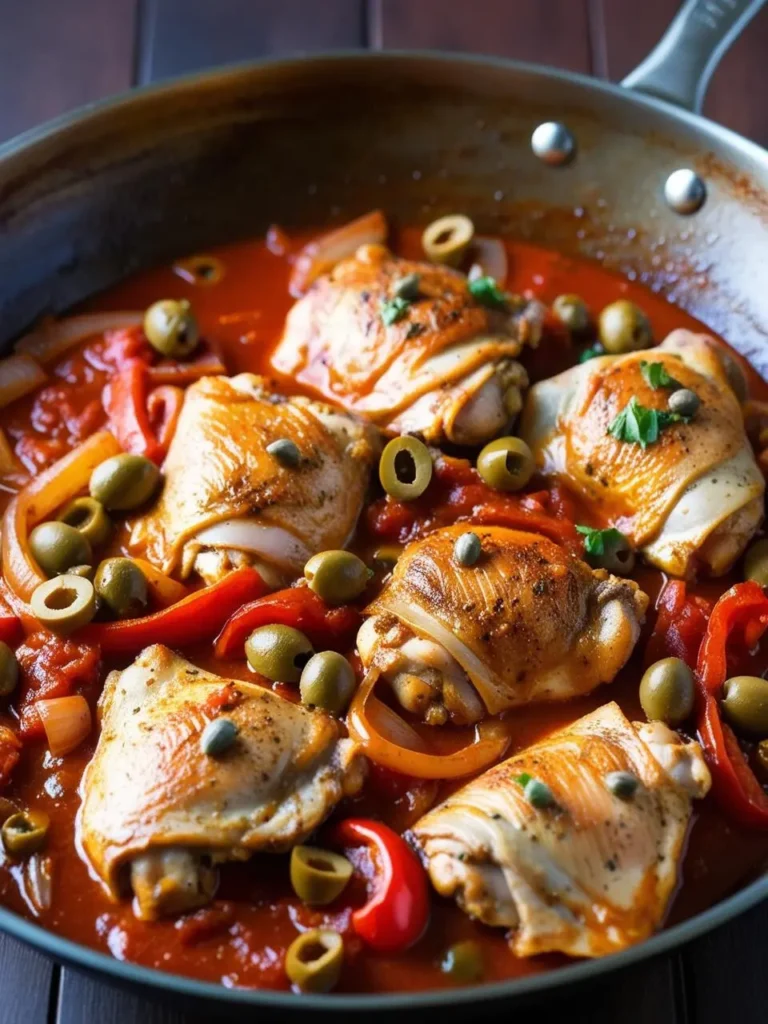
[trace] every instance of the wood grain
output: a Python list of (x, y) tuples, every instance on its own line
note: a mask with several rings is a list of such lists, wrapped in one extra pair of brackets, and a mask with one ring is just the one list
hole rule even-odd
[(54, 977), (58, 975), (58, 970), (49, 960), (5, 935), (0, 934), (0, 1024), (47, 1024), (52, 1001), (55, 1009), (55, 996)]

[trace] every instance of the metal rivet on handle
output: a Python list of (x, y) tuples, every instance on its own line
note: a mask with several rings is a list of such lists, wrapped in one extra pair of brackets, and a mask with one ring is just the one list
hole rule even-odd
[(672, 210), (683, 215), (689, 215), (699, 210), (705, 202), (707, 194), (706, 186), (701, 177), (689, 168), (681, 168), (671, 173), (664, 184), (664, 196), (667, 203)]
[(552, 166), (563, 166), (571, 160), (575, 152), (576, 146), (574, 137), (568, 128), (560, 122), (546, 122), (539, 125), (534, 131), (531, 138), (531, 144), (534, 154), (542, 161)]

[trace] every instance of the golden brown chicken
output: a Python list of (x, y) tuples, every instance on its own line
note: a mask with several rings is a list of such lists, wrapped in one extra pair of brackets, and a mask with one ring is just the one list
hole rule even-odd
[(567, 699), (590, 691), (601, 683), (611, 681), (628, 659), (637, 640), (648, 599), (635, 583), (611, 576), (604, 570), (593, 570), (558, 545), (539, 535), (497, 527), (474, 528), (483, 548), (480, 559), (470, 567), (459, 566), (454, 556), (455, 543), (468, 527), (459, 525), (438, 530), (406, 548), (382, 594), (367, 608), (368, 617), (358, 634), (358, 648), (366, 669), (374, 664), (391, 684), (402, 706), (433, 724), (476, 722), (486, 713), (495, 714), (519, 704)]
[[(364, 763), (353, 741), (342, 737), (340, 724), (320, 711), (310, 711), (254, 684), (228, 680), (201, 670), (159, 644), (144, 650), (129, 668), (109, 674), (99, 705), (102, 729), (96, 751), (83, 776), (78, 827), (80, 846), (94, 872), (114, 899), (120, 896), (122, 872), (128, 868), (138, 916), (149, 919), (202, 905), (212, 897), (216, 885), (215, 862), (246, 859), (256, 851), (282, 852), (305, 839), (326, 817), (343, 795), (354, 793), (363, 782)], [(233, 745), (217, 755), (205, 754), (200, 740), (207, 723), (223, 715), (239, 729)]]
[[(476, 444), (495, 436), (521, 408), (521, 390), (527, 386), (527, 375), (515, 358), (526, 343), (536, 346), (540, 337), (544, 308), (538, 302), (512, 297), (505, 308), (490, 308), (472, 298), (465, 275), (447, 267), (398, 259), (381, 245), (362, 246), (354, 257), (338, 263), (331, 273), (320, 277), (290, 311), (283, 336), (271, 360), (278, 371), (314, 388), (333, 401), (368, 418), (390, 433), (420, 432), (431, 443), (447, 439), (459, 444)], [(400, 282), (414, 274), (419, 292), (396, 320), (388, 316)]]
[[(561, 475), (604, 520), (620, 529), (648, 561), (673, 575), (692, 575), (700, 567), (716, 576), (726, 572), (743, 551), (763, 518), (764, 481), (746, 436), (740, 404), (729, 383), (720, 348), (710, 337), (677, 329), (657, 348), (625, 355), (598, 357), (531, 388), (520, 429), (545, 472)], [(674, 420), (668, 417), (670, 396), (680, 387), (693, 391), (701, 403), (691, 419)]]
[[(317, 551), (343, 547), (353, 533), (367, 489), (370, 471), (380, 446), (375, 429), (352, 416), (307, 398), (288, 398), (269, 391), (263, 379), (248, 373), (232, 378), (204, 378), (189, 388), (163, 471), (166, 484), (154, 506), (134, 524), (131, 542), (133, 549), (145, 548), (150, 559), (168, 572), (180, 568), (183, 577), (194, 568), (210, 583), (240, 563), (254, 564), (271, 584), (280, 585), (286, 578), (301, 572), (306, 561)], [(269, 453), (268, 446), (283, 439), (295, 444), (296, 464)]]
[(698, 743), (685, 743), (663, 723), (631, 724), (615, 703), (610, 703), (481, 775), (417, 822), (412, 831), (435, 887), (442, 896), (453, 897), (466, 912), (486, 924), (510, 929), (509, 946), (517, 957), (556, 951), (579, 957), (595, 957), (614, 952), (647, 938), (661, 923), (675, 885), (693, 799), (706, 795), (711, 780)]

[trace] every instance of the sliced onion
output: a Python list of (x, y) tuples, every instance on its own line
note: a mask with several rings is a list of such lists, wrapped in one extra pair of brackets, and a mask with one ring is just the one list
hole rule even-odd
[[(470, 250), (472, 266), (469, 272), (470, 279), (474, 276), (488, 276), (493, 278), (500, 287), (504, 286), (508, 272), (508, 263), (506, 249), (501, 239), (484, 236), (476, 236)], [(479, 272), (475, 272), (475, 267), (479, 267)]]
[(34, 853), (24, 862), (23, 873), (23, 881), (24, 893), (30, 906), (37, 914), (41, 914), (51, 908), (53, 891), (53, 861), (50, 855), (38, 853)]
[(100, 334), (111, 329), (123, 329), (143, 324), (144, 311), (126, 311), (83, 314), (63, 319), (47, 321), (20, 339), (14, 347), (15, 351), (32, 357), (44, 365), (57, 359), (66, 351), (89, 337)]
[(90, 707), (82, 694), (63, 697), (39, 700), (34, 703), (43, 724), (50, 752), (56, 757), (63, 756), (76, 748), (91, 733), (92, 723)]
[[(433, 755), (403, 744), (394, 739), (392, 717), (396, 713), (386, 709), (390, 713), (384, 717), (380, 709), (386, 707), (378, 702), (372, 714), (371, 707), (374, 688), (380, 672), (374, 667), (365, 676), (354, 697), (348, 713), (347, 724), (350, 736), (358, 742), (368, 757), (375, 763), (400, 773), (426, 779), (450, 779), (478, 773), (498, 761), (504, 754), (509, 744), (509, 738), (500, 723), (487, 720), (477, 727), (474, 741), (451, 754)], [(404, 721), (402, 727), (412, 732)]]
[(367, 710), (368, 720), (375, 729), (389, 740), (397, 745), (411, 749), (417, 752), (426, 752), (426, 745), (419, 734), (396, 712), (372, 694), (368, 701)]
[(384, 244), (388, 231), (386, 219), (381, 211), (376, 210), (309, 242), (297, 256), (289, 283), (289, 291), (294, 298), (300, 298), (318, 277), (329, 271), (341, 260), (352, 256), (361, 245), (370, 244)]
[(145, 577), (149, 588), (156, 603), (164, 607), (174, 604), (188, 596), (189, 592), (188, 588), (181, 583), (171, 578), (147, 560), (140, 558), (131, 559), (138, 565)]
[(0, 360), (0, 408), (4, 408), (12, 402), (37, 388), (46, 381), (47, 375), (35, 360), (26, 354), (10, 356)]

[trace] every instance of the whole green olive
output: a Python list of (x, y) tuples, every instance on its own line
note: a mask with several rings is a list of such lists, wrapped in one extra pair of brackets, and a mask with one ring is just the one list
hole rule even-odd
[(768, 738), (768, 681), (758, 676), (737, 676), (729, 679), (724, 683), (722, 706), (723, 712), (729, 723), (738, 731), (760, 738)]
[(124, 453), (109, 458), (95, 468), (90, 479), (90, 496), (102, 504), (106, 509), (124, 511), (135, 509), (149, 500), (155, 491), (160, 481), (160, 471), (156, 465), (144, 456)]
[(642, 678), (639, 693), (641, 705), (648, 719), (662, 721), (671, 726), (677, 726), (686, 720), (691, 714), (693, 710), (695, 692), (693, 675), (689, 667), (680, 658), (670, 657), (656, 662), (647, 669)]
[(96, 598), (93, 584), (87, 578), (70, 574), (63, 574), (37, 586), (30, 597), (30, 607), (33, 615), (50, 630), (61, 635), (66, 635), (90, 622), (96, 611)]
[(191, 310), (189, 300), (178, 300), (166, 299), (154, 303), (146, 311), (143, 323), (145, 335), (152, 346), (161, 354), (167, 357), (182, 358), (190, 355), (196, 349), (199, 339), (199, 329), (196, 319)]
[(344, 890), (352, 875), (353, 867), (349, 860), (342, 855), (314, 847), (298, 845), (292, 849), (290, 861), (290, 878), (294, 891), (304, 903), (310, 906), (321, 906), (331, 903)]
[(483, 954), (478, 942), (471, 940), (466, 940), (455, 944), (447, 950), (441, 963), (442, 972), (449, 975), (454, 981), (464, 984), (469, 984), (478, 982), (482, 979), (484, 971)]
[(18, 683), (19, 673), (19, 666), (15, 655), (12, 649), (4, 642), (0, 642), (0, 697), (4, 697), (10, 695), (15, 689)]
[(598, 337), (606, 352), (612, 354), (622, 354), (646, 348), (652, 344), (652, 333), (650, 323), (645, 313), (630, 300), (620, 299), (605, 307), (601, 312), (598, 319)]
[(358, 556), (346, 550), (328, 550), (315, 555), (305, 564), (304, 573), (310, 588), (326, 603), (332, 605), (344, 604), (355, 599), (361, 595), (367, 585), (370, 575), (368, 568)]
[(313, 655), (303, 669), (300, 679), (300, 692), (302, 701), (305, 705), (321, 708), (338, 715), (345, 710), (354, 691), (356, 682), (354, 670), (346, 658), (334, 651), (324, 651)]
[(382, 453), (379, 465), (379, 475), (382, 486), (388, 495), (400, 501), (410, 501), (422, 495), (426, 489), (432, 477), (433, 469), (432, 457), (426, 445), (412, 435), (403, 435), (388, 442)]
[(744, 573), (745, 579), (754, 581), (764, 587), (768, 586), (768, 538), (763, 538), (750, 545), (746, 552), (744, 559)]
[(487, 444), (481, 451), (477, 460), (477, 470), (484, 482), (496, 490), (511, 492), (520, 490), (527, 484), (533, 474), (535, 467), (534, 457), (528, 445), (520, 438), (510, 436), (500, 438)]
[(252, 632), (245, 643), (245, 653), (249, 664), (253, 670), (271, 680), (289, 683), (299, 682), (303, 669), (314, 654), (313, 646), (305, 635), (293, 627), (275, 624), (262, 626)]
[(27, 857), (41, 849), (46, 840), (50, 822), (49, 816), (45, 812), (32, 810), (30, 811), (20, 811), (7, 818), (0, 829), (3, 845), (7, 852), (17, 857)]
[(590, 313), (584, 301), (580, 296), (573, 294), (564, 294), (556, 297), (552, 305), (552, 310), (556, 317), (574, 334), (583, 334), (590, 326)]
[(69, 503), (59, 516), (59, 520), (79, 531), (93, 547), (103, 545), (109, 538), (112, 528), (112, 524), (102, 504), (93, 498), (89, 497), (80, 497)]
[(74, 565), (89, 564), (93, 559), (90, 542), (79, 530), (62, 522), (50, 521), (41, 524), (32, 531), (29, 538), (29, 546), (34, 559), (48, 576), (54, 576), (65, 571)]
[(132, 559), (124, 557), (114, 557), (104, 560), (99, 564), (94, 580), (94, 586), (99, 603), (106, 607), (118, 618), (135, 617), (143, 612), (148, 602), (148, 586), (146, 577), (140, 568)]
[(344, 958), (344, 944), (342, 936), (338, 932), (328, 929), (312, 929), (303, 933), (292, 942), (286, 951), (285, 968), (288, 978), (301, 992), (326, 993), (333, 989), (338, 982)]

